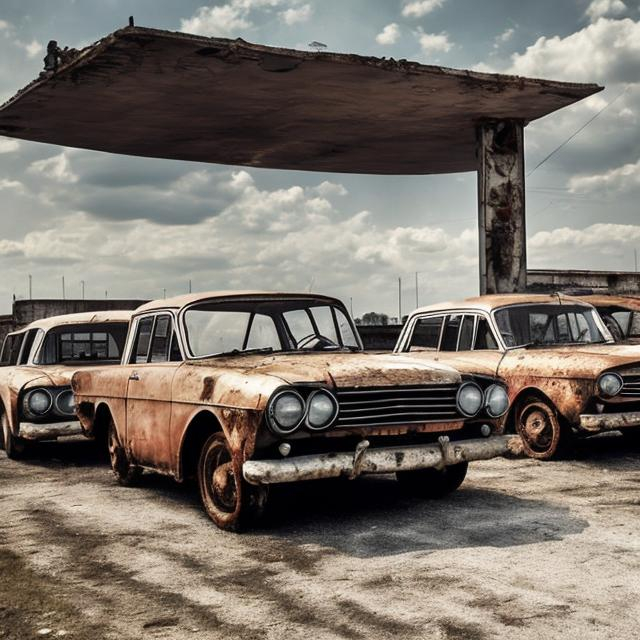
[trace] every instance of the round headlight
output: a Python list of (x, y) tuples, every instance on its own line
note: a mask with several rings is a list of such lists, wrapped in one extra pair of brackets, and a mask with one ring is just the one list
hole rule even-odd
[(61, 393), (56, 397), (55, 404), (57, 411), (65, 415), (73, 415), (75, 412), (75, 402), (73, 392), (70, 390), (66, 390)]
[(487, 414), (492, 418), (497, 418), (503, 416), (507, 411), (509, 407), (509, 400), (507, 392), (503, 386), (495, 384), (491, 384), (485, 391), (484, 396), (484, 404)]
[(289, 434), (296, 430), (300, 425), (304, 418), (305, 412), (305, 404), (303, 399), (296, 391), (282, 391), (274, 396), (270, 402), (267, 411), (269, 425), (276, 434), (281, 435)]
[(325, 390), (317, 390), (310, 395), (307, 402), (308, 409), (307, 414), (307, 427), (313, 430), (319, 430), (327, 428), (333, 423), (338, 413), (338, 403), (334, 396)]
[(32, 414), (40, 416), (46, 414), (51, 409), (52, 403), (52, 398), (50, 393), (44, 389), (38, 389), (30, 392), (25, 398), (26, 409)]
[(623, 384), (623, 380), (617, 373), (603, 373), (598, 379), (597, 384), (601, 394), (610, 397), (617, 395), (621, 391)]
[(482, 407), (484, 399), (482, 389), (475, 383), (471, 382), (467, 382), (462, 384), (459, 388), (456, 399), (457, 408), (464, 417), (473, 417), (479, 412)]

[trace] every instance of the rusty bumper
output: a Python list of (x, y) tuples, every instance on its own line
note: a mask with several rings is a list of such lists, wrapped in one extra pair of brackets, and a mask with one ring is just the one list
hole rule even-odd
[(294, 457), (275, 460), (249, 460), (243, 464), (243, 476), (249, 483), (257, 485), (301, 481), (344, 476), (353, 478), (361, 474), (380, 474), (431, 468), (439, 469), (465, 461), (482, 460), (510, 454), (517, 455), (523, 451), (520, 436), (510, 435), (508, 436), (494, 436), (487, 438), (463, 440), (451, 442), (447, 436), (441, 436), (436, 444), (370, 449), (368, 441), (364, 440), (359, 443), (354, 452), (329, 453)]
[(67, 436), (82, 435), (83, 431), (80, 422), (76, 420), (51, 423), (38, 423), (20, 422), (18, 435), (24, 439), (33, 440), (53, 440), (59, 437)]
[(610, 430), (616, 430), (631, 427), (640, 427), (640, 412), (624, 412), (622, 413), (598, 414), (584, 414), (580, 415), (580, 426), (582, 430), (596, 432)]

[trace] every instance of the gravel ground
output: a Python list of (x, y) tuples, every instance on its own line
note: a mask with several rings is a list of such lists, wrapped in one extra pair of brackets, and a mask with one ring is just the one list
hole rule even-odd
[(19, 463), (0, 457), (0, 638), (68, 637), (76, 639), (183, 638), (302, 639), (412, 638), (482, 640), (490, 638), (565, 639), (639, 638), (640, 612), (640, 453), (629, 449), (619, 436), (613, 435), (584, 441), (573, 460), (547, 463), (530, 460), (496, 460), (473, 464), (462, 488), (447, 499), (428, 502), (404, 496), (391, 476), (308, 483), (279, 489), (273, 497), (271, 515), (261, 529), (242, 536), (220, 532), (202, 514), (193, 486), (180, 486), (161, 476), (145, 475), (142, 488), (128, 489), (117, 485), (89, 442), (57, 443), (40, 447), (31, 461)]

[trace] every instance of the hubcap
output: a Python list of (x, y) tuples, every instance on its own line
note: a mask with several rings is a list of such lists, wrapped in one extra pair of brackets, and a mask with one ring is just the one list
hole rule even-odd
[(550, 418), (546, 412), (539, 408), (534, 408), (526, 413), (522, 422), (523, 434), (532, 448), (543, 453), (552, 443), (554, 434), (554, 430)]
[(236, 480), (231, 459), (228, 451), (221, 444), (216, 449), (212, 450), (208, 461), (211, 497), (217, 508), (228, 513), (233, 513), (236, 509), (238, 496)]

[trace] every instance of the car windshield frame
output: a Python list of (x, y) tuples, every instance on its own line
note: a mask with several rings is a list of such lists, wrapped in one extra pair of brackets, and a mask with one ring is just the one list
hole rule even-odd
[[(495, 328), (506, 350), (510, 350), (531, 347), (553, 347), (587, 345), (608, 344), (615, 342), (598, 314), (596, 308), (590, 305), (575, 303), (547, 303), (528, 302), (503, 306), (492, 310), (491, 314)], [(590, 333), (594, 327), (600, 335), (600, 340), (567, 340), (550, 342), (534, 340), (525, 341), (520, 344), (511, 345), (505, 336), (498, 320), (498, 314), (527, 307), (540, 313), (549, 313), (549, 308), (557, 309), (556, 317), (565, 313), (575, 312), (578, 308), (590, 316), (591, 324), (587, 321)], [(568, 322), (569, 332), (573, 331)]]
[[(178, 317), (178, 324), (185, 350), (185, 360), (197, 360), (233, 355), (302, 353), (320, 353), (354, 351), (364, 351), (361, 338), (353, 321), (343, 304), (338, 299), (310, 296), (293, 296), (284, 298), (276, 296), (260, 296), (220, 298), (205, 298), (191, 303), (179, 310)], [(244, 327), (242, 346), (236, 345), (232, 348), (225, 348), (217, 352), (199, 354), (192, 344), (193, 336), (189, 336), (188, 316), (189, 312), (206, 306), (212, 311), (234, 311), (251, 315)], [(303, 309), (311, 316), (310, 309), (315, 307), (329, 307), (333, 319), (337, 343), (330, 339), (322, 349), (298, 347), (299, 337), (297, 341), (284, 317), (285, 312)], [(255, 317), (260, 315), (271, 318), (278, 336), (279, 345), (256, 347), (249, 346), (248, 341)], [(347, 328), (356, 344), (346, 344), (340, 327), (341, 323), (336, 312), (340, 312), (347, 324)], [(315, 338), (322, 336), (315, 319), (311, 319)], [(209, 309), (199, 309), (205, 311)]]

